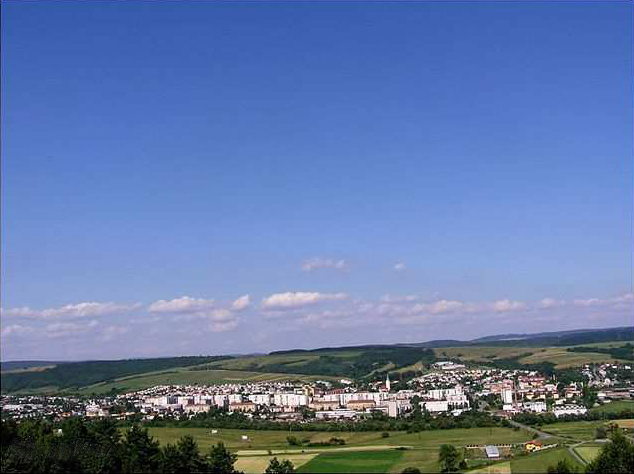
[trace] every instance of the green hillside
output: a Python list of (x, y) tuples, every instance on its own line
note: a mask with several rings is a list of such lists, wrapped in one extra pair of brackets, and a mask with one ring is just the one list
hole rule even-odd
[[(628, 332), (620, 329), (598, 332), (594, 337), (587, 332), (559, 337), (558, 342), (576, 340), (581, 345), (561, 346), (548, 346), (510, 345), (509, 341), (491, 340), (475, 344), (455, 342), (453, 347), (427, 347), (423, 344), (407, 345), (377, 345), (274, 352), (267, 355), (236, 357), (223, 356), (211, 357), (186, 357), (57, 363), (12, 362), (3, 364), (3, 368), (12, 370), (2, 371), (2, 393), (54, 393), (58, 392), (101, 393), (116, 391), (137, 390), (159, 384), (208, 384), (266, 380), (313, 380), (319, 378), (347, 378), (362, 381), (381, 380), (389, 371), (392, 381), (407, 380), (427, 369), (434, 361), (446, 359), (458, 360), (468, 364), (510, 369), (526, 368), (549, 374), (591, 363), (632, 361), (632, 344), (622, 339)], [(536, 337), (532, 341), (545, 341), (544, 337)], [(611, 334), (615, 341), (604, 341)]]

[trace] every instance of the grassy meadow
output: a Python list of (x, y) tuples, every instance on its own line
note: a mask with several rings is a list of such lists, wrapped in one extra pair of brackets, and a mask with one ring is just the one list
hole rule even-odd
[(403, 457), (403, 451), (395, 450), (383, 450), (381, 451), (359, 452), (355, 451), (341, 452), (329, 452), (321, 453), (306, 463), (299, 467), (298, 472), (303, 473), (382, 473), (389, 472), (393, 465)]
[[(203, 453), (219, 442), (223, 442), (229, 449), (238, 454), (237, 467), (247, 473), (262, 472), (273, 456), (283, 459), (290, 459), (303, 472), (401, 472), (405, 467), (414, 466), (426, 472), (438, 472), (438, 450), (441, 444), (452, 444), (458, 447), (470, 444), (489, 444), (520, 443), (532, 439), (529, 433), (501, 427), (426, 431), (418, 433), (390, 432), (388, 437), (383, 437), (381, 432), (310, 432), (266, 431), (219, 429), (217, 434), (212, 434), (210, 429), (200, 428), (178, 428), (157, 427), (149, 428), (150, 434), (162, 444), (174, 444), (184, 435), (194, 436)], [(297, 447), (288, 445), (285, 438), (290, 435), (315, 443), (327, 441), (333, 436), (344, 439), (346, 444), (342, 446)], [(242, 440), (242, 436), (247, 436), (249, 440)]]
[(594, 407), (588, 411), (592, 412), (618, 413), (627, 410), (634, 410), (634, 400), (620, 400), (616, 401), (613, 401), (600, 406)]
[[(518, 359), (519, 363), (532, 364), (546, 362), (552, 362), (558, 370), (593, 363), (616, 362), (626, 362), (614, 358), (607, 354), (588, 352), (567, 352), (568, 347), (520, 347), (486, 346), (467, 346), (463, 347), (439, 348), (434, 349), (437, 358), (458, 358), (466, 362), (485, 363), (489, 361), (517, 357), (528, 353), (532, 354)], [(611, 343), (583, 344), (584, 347), (592, 346), (605, 348), (622, 346), (623, 342)]]
[(254, 372), (233, 370), (195, 370), (189, 368), (178, 368), (168, 371), (144, 374), (126, 377), (92, 385), (82, 388), (79, 392), (85, 394), (95, 393), (100, 394), (106, 393), (114, 389), (120, 391), (135, 391), (158, 385), (177, 385), (181, 384), (202, 385), (232, 383), (292, 380), (312, 381), (320, 379), (329, 380), (333, 377), (321, 376), (312, 376), (297, 374), (289, 374)]

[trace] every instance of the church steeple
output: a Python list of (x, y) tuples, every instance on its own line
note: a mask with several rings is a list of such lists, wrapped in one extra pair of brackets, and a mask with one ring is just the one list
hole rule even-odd
[(389, 377), (389, 372), (386, 377), (386, 383), (385, 381), (386, 390), (389, 392), (391, 388), (391, 385)]

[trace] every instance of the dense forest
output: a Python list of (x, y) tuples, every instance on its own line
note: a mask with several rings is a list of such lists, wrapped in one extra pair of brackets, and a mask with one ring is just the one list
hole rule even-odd
[(216, 356), (210, 357), (199, 356), (195, 357), (183, 357), (144, 359), (136, 359), (109, 361), (94, 361), (63, 363), (52, 368), (36, 372), (1, 373), (2, 393), (26, 389), (35, 389), (45, 387), (56, 387), (60, 389), (81, 387), (108, 380), (148, 372), (165, 370), (177, 367), (185, 367), (232, 358), (227, 356)]
[(613, 357), (618, 359), (629, 360), (634, 360), (634, 346), (630, 342), (620, 347), (604, 348), (588, 346), (579, 346), (566, 349), (570, 352), (590, 352), (597, 353), (608, 354)]
[(540, 413), (542, 414), (526, 412), (517, 414), (513, 416), (513, 420), (528, 425), (542, 425), (560, 422), (575, 421), (588, 421), (605, 420), (628, 419), (634, 418), (634, 410), (624, 410), (619, 412), (605, 412), (601, 411), (593, 412), (589, 411), (585, 414), (581, 415), (563, 415), (558, 418), (552, 413)]
[(300, 365), (293, 360), (286, 363), (274, 363), (262, 365), (255, 364), (246, 367), (246, 370), (261, 372), (288, 373), (299, 373), (309, 375), (322, 375), (345, 376), (352, 378), (359, 379), (366, 377), (376, 370), (381, 369), (390, 363), (394, 365), (390, 370), (408, 366), (420, 362), (426, 365), (433, 363), (435, 358), (433, 349), (408, 347), (388, 346), (377, 346), (361, 352), (357, 357), (342, 357), (326, 354), (320, 355), (316, 358)]
[(94, 422), (88, 422), (75, 418), (54, 424), (43, 421), (27, 421), (18, 423), (2, 420), (0, 464), (3, 473), (182, 473), (236, 474), (234, 467), (236, 455), (231, 453), (220, 443), (212, 447), (208, 454), (201, 453), (195, 440), (190, 436), (184, 436), (174, 445), (159, 446), (158, 442), (151, 437), (146, 429), (134, 425), (122, 434), (115, 423), (107, 419)]

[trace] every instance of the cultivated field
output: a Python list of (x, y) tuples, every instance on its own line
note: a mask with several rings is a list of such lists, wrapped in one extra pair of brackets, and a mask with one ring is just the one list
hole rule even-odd
[(298, 470), (299, 473), (379, 473), (389, 472), (393, 465), (402, 458), (403, 451), (395, 450), (382, 450), (384, 451), (360, 452), (356, 451), (342, 452), (325, 452), (320, 454), (302, 466)]
[[(529, 353), (532, 355), (518, 359), (519, 363), (532, 364), (551, 361), (558, 369), (573, 367), (593, 363), (616, 362), (628, 362), (616, 359), (607, 354), (588, 352), (567, 352), (568, 347), (508, 347), (486, 346), (467, 346), (463, 347), (439, 348), (434, 349), (437, 358), (458, 358), (467, 362), (484, 363), (494, 360), (516, 357)], [(624, 342), (618, 342), (587, 344), (583, 344), (584, 347), (600, 347), (605, 348), (622, 346)]]
[(548, 467), (555, 464), (559, 461), (563, 459), (567, 460), (578, 469), (584, 468), (564, 446), (560, 448), (554, 448), (515, 458), (510, 462), (511, 466), (511, 473), (516, 474), (529, 473), (527, 474), (545, 473)]
[(533, 352), (533, 355), (520, 359), (521, 363), (531, 364), (545, 362), (551, 362), (555, 364), (556, 368), (563, 369), (563, 368), (576, 367), (592, 363), (606, 363), (619, 362), (619, 359), (614, 358), (608, 354), (595, 353), (591, 352), (569, 352), (566, 347), (551, 347), (534, 351), (529, 348), (528, 352)]
[(586, 421), (560, 422), (543, 425), (540, 429), (543, 431), (559, 437), (567, 438), (581, 441), (594, 439), (597, 426), (598, 427), (606, 424), (606, 420), (596, 420), (594, 421)]
[(106, 393), (112, 390), (134, 391), (158, 385), (199, 384), (198, 385), (232, 383), (294, 380), (311, 381), (322, 379), (329, 380), (333, 377), (321, 376), (312, 376), (297, 374), (288, 374), (255, 372), (231, 370), (194, 370), (190, 367), (185, 368), (178, 368), (167, 371), (157, 372), (126, 377), (112, 381), (91, 385), (83, 388), (79, 391), (84, 394), (97, 393)]
[(591, 462), (593, 460), (597, 457), (601, 450), (601, 446), (595, 445), (585, 445), (583, 446), (579, 446), (574, 448), (577, 454), (587, 463)]
[[(439, 468), (437, 458), (438, 450), (441, 444), (452, 444), (458, 447), (470, 444), (498, 444), (528, 441), (532, 437), (523, 431), (495, 427), (489, 428), (456, 429), (428, 431), (418, 433), (390, 432), (390, 437), (384, 438), (381, 432), (315, 432), (263, 431), (218, 429), (218, 434), (212, 434), (210, 429), (200, 428), (150, 428), (150, 434), (162, 444), (175, 443), (184, 435), (192, 435), (204, 453), (219, 442), (223, 442), (229, 449), (238, 454), (238, 466), (246, 472), (261, 472), (260, 468), (263, 464), (267, 465), (272, 456), (294, 460), (302, 464), (301, 472), (340, 472), (344, 469), (348, 472), (401, 472), (405, 467), (414, 466), (426, 472), (437, 472)], [(315, 443), (328, 441), (332, 436), (346, 440), (344, 446), (323, 447), (301, 447), (289, 446), (285, 438), (290, 435)], [(248, 441), (242, 441), (242, 436), (248, 436)]]
[(261, 456), (239, 457), (235, 464), (235, 468), (238, 470), (248, 474), (253, 473), (263, 473), (269, 465), (270, 460), (274, 457), (281, 461), (284, 460), (290, 460), (296, 468), (298, 468), (312, 459), (317, 456), (316, 452), (311, 454), (280, 455), (272, 456)]
[(595, 412), (618, 413), (627, 410), (634, 410), (634, 400), (618, 400), (596, 407), (592, 408), (588, 411)]

